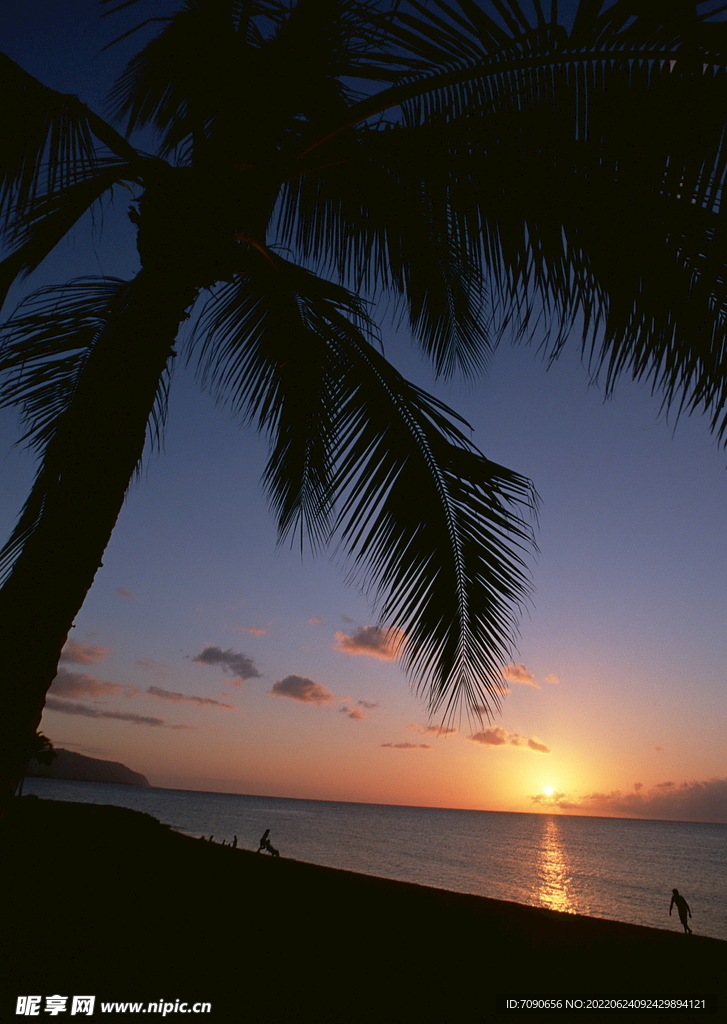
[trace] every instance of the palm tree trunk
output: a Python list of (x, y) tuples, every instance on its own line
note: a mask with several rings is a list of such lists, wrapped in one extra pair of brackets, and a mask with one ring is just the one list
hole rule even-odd
[(0, 718), (0, 812), (24, 775), (30, 742), (39, 726), (47, 691), (55, 676), (62, 647), (91, 586), (145, 446), (149, 420), (179, 326), (196, 295), (196, 287), (169, 274), (143, 269), (131, 286), (125, 308), (106, 328), (88, 363), (87, 381), (80, 383), (75, 401), (83, 403), (83, 422), (93, 425), (67, 438), (62, 471), (54, 481), (37, 526), (25, 544), (0, 592), (0, 641), (5, 677), (3, 714)]

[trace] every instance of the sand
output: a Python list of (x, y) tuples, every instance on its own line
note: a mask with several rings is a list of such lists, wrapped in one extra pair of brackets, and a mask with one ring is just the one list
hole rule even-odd
[[(10, 896), (6, 902), (8, 992), (3, 1020), (14, 1019), (17, 995), (96, 994), (95, 1020), (132, 1020), (132, 1014), (100, 1016), (99, 1001), (210, 1001), (213, 1010), (201, 1019), (219, 1021), (384, 1021), (556, 1019), (554, 1014), (499, 1012), (498, 996), (697, 996), (724, 993), (727, 943), (697, 935), (685, 936), (667, 916), (669, 894), (665, 894), (665, 930), (650, 929), (351, 873), (208, 843), (173, 832), (149, 816), (118, 807), (26, 799), (19, 800), (3, 825)], [(651, 1020), (693, 1020), (704, 1013), (647, 1013)], [(596, 1020), (606, 1016), (586, 1011), (559, 1014), (557, 1019)], [(643, 1019), (642, 1013), (623, 1011), (608, 1016), (621, 1021)], [(88, 1020), (63, 1014), (53, 1018), (41, 1011), (42, 1019)]]

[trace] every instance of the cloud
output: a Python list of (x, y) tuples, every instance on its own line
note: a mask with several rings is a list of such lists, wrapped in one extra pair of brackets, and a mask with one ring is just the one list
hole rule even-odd
[(338, 709), (339, 712), (347, 714), (349, 718), (358, 721), (363, 720), (366, 716), (365, 711), (360, 708), (352, 708), (345, 705)]
[(511, 663), (501, 669), (501, 673), (503, 677), (508, 683), (527, 685), (540, 689), (540, 687), (533, 674), (524, 664), (520, 663), (517, 664)]
[(544, 679), (545, 682), (552, 684), (560, 684), (560, 680), (558, 676), (554, 674), (548, 674)]
[[(163, 719), (142, 716), (134, 713), (129, 713), (105, 711), (82, 704), (69, 702), (48, 697), (45, 705), (46, 709), (66, 714), (92, 718), (103, 718), (130, 722), (136, 725), (146, 725), (156, 727), (162, 727), (166, 724)], [(170, 728), (180, 728), (178, 725)]]
[(381, 747), (396, 749), (412, 750), (417, 749), (431, 749), (431, 745), (422, 743), (419, 744), (403, 742), (405, 743), (382, 743)]
[(133, 698), (146, 695), (173, 702), (186, 702), (201, 706), (206, 706), (234, 710), (238, 710), (237, 706), (224, 703), (212, 698), (179, 693), (152, 686), (145, 690), (130, 686), (97, 679), (85, 673), (75, 673), (61, 668), (48, 691), (56, 696), (67, 698), (90, 697), (119, 697)]
[(451, 727), (432, 725), (424, 726), (412, 723), (406, 727), (409, 730), (423, 735), (430, 734), (437, 735), (437, 736), (454, 734), (458, 732), (457, 727)]
[(237, 627), (234, 631), (242, 633), (246, 633), (251, 634), (255, 636), (261, 636), (268, 635), (268, 631), (261, 629), (253, 627)]
[(157, 698), (173, 702), (186, 702), (194, 704), (198, 706), (209, 706), (226, 709), (238, 710), (237, 706), (230, 704), (223, 703), (213, 698), (190, 695), (169, 691), (155, 686), (151, 686), (144, 692)]
[(223, 651), (219, 646), (208, 646), (198, 655), (191, 659), (195, 662), (208, 665), (220, 665), (224, 671), (235, 678), (235, 685), (239, 686), (242, 680), (253, 678), (259, 678), (261, 674), (251, 659), (242, 653), (236, 652), (230, 649)]
[(351, 697), (338, 698), (343, 702), (343, 706), (338, 709), (341, 713), (345, 713), (352, 719), (356, 721), (364, 720), (367, 716), (367, 712), (379, 708), (379, 703), (359, 699), (355, 701), (356, 707), (350, 706)]
[(68, 639), (63, 647), (60, 658), (60, 662), (68, 662), (78, 664), (97, 664), (103, 661), (112, 650), (112, 648), (99, 645), (86, 645), (78, 642), (72, 639)]
[(471, 735), (470, 739), (485, 745), (503, 745), (508, 743), (510, 734), (505, 730), (496, 726), (495, 728), (489, 728), (481, 732)]
[(322, 619), (321, 618), (317, 616), (313, 616), (313, 617), (308, 620), (307, 619), (308, 624), (316, 625), (320, 625), (322, 623)]
[(381, 660), (391, 661), (398, 657), (399, 652), (404, 636), (401, 630), (393, 628), (385, 629), (375, 626), (364, 626), (356, 629), (350, 637), (340, 631), (335, 633), (336, 642), (333, 649), (349, 655), (364, 655)]
[(139, 659), (134, 663), (150, 671), (157, 678), (164, 678), (170, 675), (170, 667), (163, 663), (158, 663), (151, 659)]
[(510, 745), (518, 747), (524, 747), (540, 753), (549, 754), (551, 750), (534, 738), (527, 738), (519, 734), (513, 734), (499, 727), (493, 727), (472, 735), (467, 738), (484, 745), (500, 746), (505, 745)]
[(129, 591), (123, 587), (117, 587), (115, 590), (116, 595), (124, 599), (131, 600), (137, 600), (137, 595)]
[(555, 793), (549, 798), (542, 794), (531, 797), (533, 803), (565, 810), (577, 810), (601, 815), (621, 814), (639, 818), (727, 823), (727, 778), (714, 778), (702, 781), (683, 782), (678, 785), (672, 782), (660, 783), (647, 790), (637, 783), (633, 792), (612, 791), (608, 793), (593, 793), (577, 798), (571, 798), (565, 793)]
[(548, 806), (559, 807), (573, 806), (566, 803), (568, 796), (564, 793), (555, 791), (548, 795), (543, 793), (530, 797), (534, 803)]
[(99, 680), (89, 674), (71, 672), (64, 668), (60, 668), (48, 691), (60, 697), (70, 698), (87, 696), (92, 697), (104, 697), (119, 696), (134, 697), (139, 695), (142, 691), (130, 686)]
[(322, 705), (335, 701), (334, 695), (323, 686), (308, 678), (295, 675), (290, 675), (276, 682), (270, 691), (272, 695), (289, 698), (301, 702)]

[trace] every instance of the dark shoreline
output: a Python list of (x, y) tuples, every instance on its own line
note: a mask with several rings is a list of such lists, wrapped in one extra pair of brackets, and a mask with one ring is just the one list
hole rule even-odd
[[(715, 995), (724, 991), (727, 943), (716, 939), (580, 916), (354, 873), (202, 842), (169, 830), (147, 815), (120, 807), (30, 799), (18, 800), (2, 828), (11, 885), (6, 916), (10, 954), (5, 963), (9, 984), (6, 1020), (15, 1015), (15, 997), (25, 994), (96, 994), (99, 1000), (210, 1000), (215, 1021), (415, 1021), (461, 1017), (471, 997), (479, 1006), (474, 1019), (506, 1018), (495, 1010), (497, 995)], [(668, 1020), (694, 1019), (671, 1011)]]

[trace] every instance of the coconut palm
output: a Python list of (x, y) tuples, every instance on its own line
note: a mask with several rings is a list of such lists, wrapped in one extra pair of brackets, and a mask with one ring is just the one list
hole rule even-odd
[[(90, 586), (147, 443), (159, 435), (177, 342), (198, 366), (201, 381), (270, 438), (270, 456), (264, 479), (283, 537), (299, 530), (315, 548), (335, 540), (350, 558), (351, 578), (368, 587), (384, 625), (397, 629), (403, 663), (436, 712), (451, 714), (461, 701), (478, 713), (496, 710), (519, 606), (529, 590), (526, 563), (534, 494), (525, 478), (489, 461), (470, 443), (456, 414), (403, 378), (383, 356), (376, 338), (382, 308), (395, 309), (441, 374), (478, 371), (505, 329), (527, 338), (538, 325), (553, 357), (574, 334), (610, 388), (622, 372), (652, 379), (679, 407), (707, 409), (724, 436), (724, 266), (720, 199), (724, 170), (724, 28), (714, 4), (579, 1), (559, 17), (557, 3), (459, 0), (396, 3), (368, 0), (185, 0), (134, 58), (110, 90), (108, 119), (41, 84), (4, 57), (1, 185), (8, 254), (0, 269), (3, 288), (35, 270), (75, 223), (119, 186), (130, 190), (141, 267), (134, 279), (84, 278), (30, 294), (10, 317), (2, 334), (3, 401), (21, 406), (27, 441), (39, 454), (37, 478), (2, 556), (6, 579), (0, 594), (0, 634), (7, 663), (3, 778), (16, 779), (28, 735), (35, 732), (63, 643)], [(157, 149), (150, 155), (134, 142), (143, 129), (156, 131)], [(117, 1), (107, 14), (137, 4)]]
[(34, 760), (43, 765), (50, 766), (58, 755), (58, 753), (54, 747), (52, 742), (44, 733), (38, 732), (31, 737), (30, 744), (26, 747), (24, 772), (17, 790), (17, 795), (22, 797), (23, 789), (23, 785), (30, 762)]

